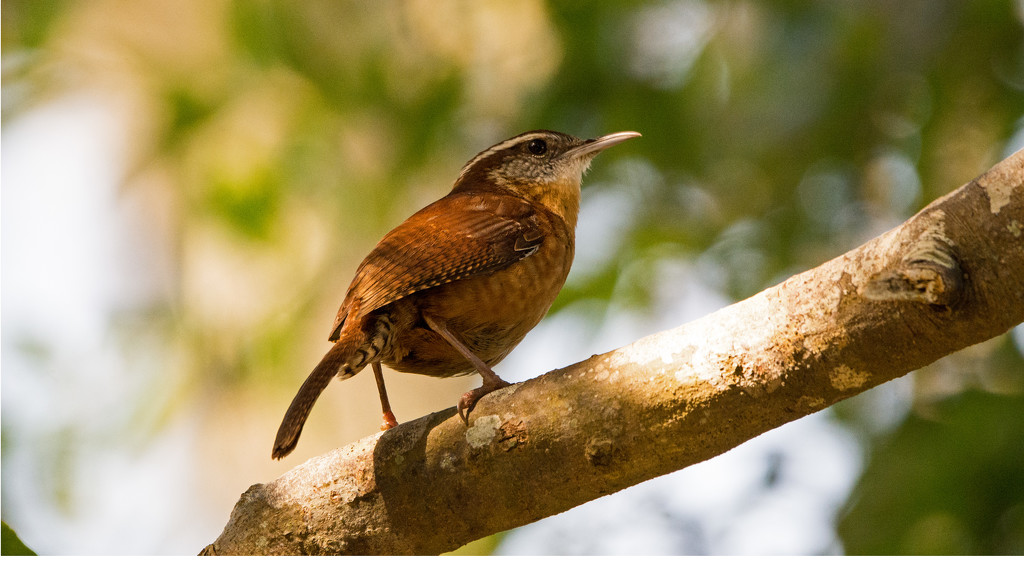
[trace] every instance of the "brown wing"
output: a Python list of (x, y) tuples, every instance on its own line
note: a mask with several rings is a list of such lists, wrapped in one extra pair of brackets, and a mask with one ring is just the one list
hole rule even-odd
[(358, 303), (359, 314), (365, 314), (418, 291), (503, 268), (532, 254), (541, 245), (543, 234), (536, 212), (528, 202), (513, 196), (488, 193), (485, 197), (472, 191), (451, 194), (422, 209), (386, 235), (360, 265), (334, 323), (330, 338), (335, 341), (349, 311)]

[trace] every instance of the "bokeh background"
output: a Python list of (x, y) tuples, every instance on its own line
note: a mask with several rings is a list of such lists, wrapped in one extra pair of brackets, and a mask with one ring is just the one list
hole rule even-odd
[[(269, 460), (272, 437), (294, 391), (326, 349), (331, 321), (358, 262), (387, 230), (448, 190), (461, 165), (479, 150), (527, 129), (550, 128), (586, 137), (626, 129), (645, 135), (599, 156), (585, 182), (576, 265), (550, 315), (496, 371), (516, 382), (704, 315), (857, 246), (1024, 146), (1024, 3), (1019, 0), (546, 2), (542, 1), (2, 0), (2, 517), (32, 549), (47, 554), (194, 554), (218, 535), (240, 493), (310, 457), (377, 431), (380, 413), (371, 375), (332, 384), (313, 413), (297, 451), (280, 464)], [(720, 457), (513, 531), (476, 542), (463, 552), (517, 554), (669, 553), (674, 554), (1023, 554), (1024, 545), (1024, 328), (1018, 328), (827, 410), (770, 432)], [(449, 407), (478, 377), (441, 380), (385, 372), (400, 421)]]

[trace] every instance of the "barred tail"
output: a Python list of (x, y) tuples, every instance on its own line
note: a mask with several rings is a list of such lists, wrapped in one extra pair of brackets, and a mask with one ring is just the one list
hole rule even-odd
[(372, 340), (370, 345), (353, 348), (352, 344), (343, 338), (330, 349), (301, 386), (286, 412), (276, 436), (272, 454), (272, 459), (281, 459), (290, 453), (296, 446), (304, 424), (314, 404), (335, 374), (341, 379), (346, 379), (355, 375), (377, 356), (380, 347)]

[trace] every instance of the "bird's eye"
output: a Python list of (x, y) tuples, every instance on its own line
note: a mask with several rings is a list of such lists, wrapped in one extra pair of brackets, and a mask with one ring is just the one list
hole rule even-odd
[(532, 154), (537, 155), (542, 155), (546, 153), (548, 148), (547, 144), (544, 140), (540, 139), (533, 139), (527, 144), (527, 148)]

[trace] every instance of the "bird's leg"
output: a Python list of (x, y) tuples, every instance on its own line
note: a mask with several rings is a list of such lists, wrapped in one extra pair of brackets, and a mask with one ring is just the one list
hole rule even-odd
[(502, 379), (485, 363), (478, 357), (448, 329), (443, 321), (423, 313), (424, 319), (429, 327), (443, 338), (468, 360), (473, 364), (483, 379), (482, 386), (465, 393), (460, 399), (458, 405), (458, 413), (461, 419), (468, 425), (468, 414), (473, 408), (478, 400), (485, 395), (495, 390), (511, 385)]
[(398, 423), (391, 409), (380, 364), (378, 361), (371, 363), (379, 393), (383, 412), (383, 422), (381, 426), (381, 430), (388, 430), (397, 426)]

